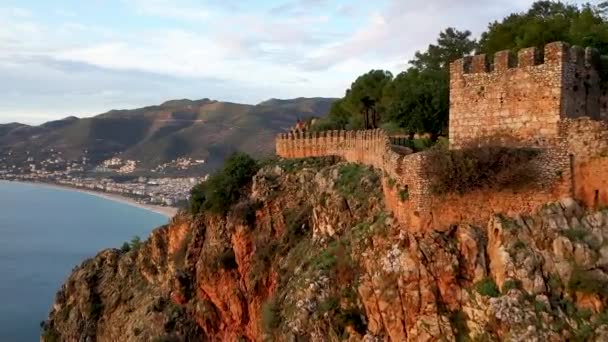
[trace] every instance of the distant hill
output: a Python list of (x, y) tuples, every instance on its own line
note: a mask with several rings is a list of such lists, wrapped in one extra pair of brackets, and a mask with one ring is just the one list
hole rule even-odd
[(313, 116), (325, 116), (334, 100), (330, 98), (300, 98), (288, 100), (271, 99), (254, 106), (206, 99), (193, 101), (186, 99), (168, 101), (160, 105), (130, 110), (114, 110), (89, 118), (70, 117), (36, 126), (32, 126), (16, 123), (0, 124), (0, 154), (14, 163), (26, 163), (28, 156), (45, 156), (51, 151), (60, 152), (63, 158), (70, 160), (80, 160), (86, 154), (92, 166), (117, 154), (124, 159), (140, 160), (142, 167), (150, 168), (180, 157), (189, 157), (208, 160), (205, 169), (212, 169), (221, 164), (226, 156), (235, 151), (242, 151), (259, 157), (274, 152), (274, 135), (291, 127), (297, 119)]

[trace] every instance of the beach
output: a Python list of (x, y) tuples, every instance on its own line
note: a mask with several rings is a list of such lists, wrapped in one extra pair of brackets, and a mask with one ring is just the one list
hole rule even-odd
[(139, 203), (135, 199), (117, 194), (78, 188), (74, 187), (66, 186), (60, 184), (37, 182), (11, 181), (7, 182), (15, 182), (50, 188), (78, 192), (128, 205), (157, 213), (164, 216), (171, 218), (178, 212), (178, 208)]

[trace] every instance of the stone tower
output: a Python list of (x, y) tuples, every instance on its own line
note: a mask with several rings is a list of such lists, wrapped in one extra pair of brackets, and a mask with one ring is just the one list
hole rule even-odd
[(600, 86), (599, 73), (600, 56), (596, 50), (589, 48), (571, 47), (561, 42), (554, 42), (546, 45), (543, 51), (534, 47), (521, 50), (516, 57), (511, 51), (502, 51), (495, 54), (493, 63), (489, 63), (486, 55), (478, 55), (458, 60), (451, 64), (450, 73), (450, 147), (456, 149), (481, 143), (490, 139), (502, 139), (503, 143), (527, 146), (545, 146), (552, 143), (559, 134), (560, 120), (585, 116), (595, 119), (606, 118), (606, 93)]

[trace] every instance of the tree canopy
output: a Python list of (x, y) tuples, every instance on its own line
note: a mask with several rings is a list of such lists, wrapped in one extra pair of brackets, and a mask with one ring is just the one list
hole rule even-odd
[(391, 72), (383, 70), (373, 70), (358, 77), (345, 92), (345, 96), (333, 105), (328, 116), (319, 123), (318, 129), (361, 129), (371, 127), (364, 121), (372, 115), (374, 128), (377, 120), (383, 126), (399, 127), (405, 133), (447, 133), (449, 104), (449, 63), (470, 54), (483, 53), (490, 55), (502, 50), (517, 50), (533, 46), (542, 47), (546, 44), (555, 41), (562, 41), (575, 45), (596, 47), (603, 54), (608, 54), (608, 1), (595, 5), (588, 4), (580, 6), (551, 1), (536, 1), (527, 11), (511, 14), (501, 20), (490, 23), (486, 31), (481, 34), (478, 42), (474, 39), (470, 31), (448, 28), (440, 32), (436, 42), (429, 45), (425, 51), (416, 52), (413, 59), (409, 63), (409, 68), (393, 77)]

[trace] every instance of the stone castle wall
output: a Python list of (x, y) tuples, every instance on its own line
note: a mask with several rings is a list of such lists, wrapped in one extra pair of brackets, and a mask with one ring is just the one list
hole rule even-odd
[(543, 51), (536, 48), (521, 49), (516, 58), (510, 51), (502, 51), (495, 54), (493, 64), (488, 63), (485, 55), (479, 55), (458, 60), (451, 64), (450, 75), (450, 147), (461, 148), (471, 144), (476, 144), (489, 136), (509, 136), (521, 146), (549, 146), (559, 133), (559, 122), (563, 119), (587, 116), (593, 119), (608, 117), (606, 90), (601, 89), (598, 69), (600, 57), (597, 51), (591, 48), (569, 47), (566, 43), (557, 42), (546, 45)]
[[(387, 177), (393, 179), (396, 183), (394, 196), (398, 196), (400, 189), (408, 192), (410, 198), (406, 201), (393, 202), (395, 209), (399, 207), (404, 210), (396, 210), (395, 212), (415, 213), (425, 210), (425, 199), (429, 193), (428, 185), (423, 168), (424, 154), (401, 155), (391, 150), (389, 138), (381, 129), (362, 131), (331, 131), (311, 133), (290, 133), (280, 134), (276, 140), (276, 151), (278, 156), (286, 158), (298, 158), (332, 156), (342, 157), (346, 161), (368, 165), (385, 172)], [(408, 216), (401, 217), (403, 222), (409, 223), (412, 219)]]
[[(428, 154), (424, 152), (403, 156), (391, 150), (389, 139), (381, 129), (372, 131), (332, 131), (315, 133), (281, 134), (277, 137), (276, 144), (277, 155), (286, 158), (297, 158), (331, 156), (338, 156), (347, 161), (372, 166), (382, 171), (384, 176), (382, 182), (386, 206), (402, 224), (412, 231), (432, 229), (440, 230), (447, 228), (454, 222), (466, 222), (482, 224), (495, 212), (507, 212), (532, 213), (544, 204), (570, 194), (570, 168), (568, 155), (565, 150), (559, 149), (542, 150), (540, 155), (535, 162), (544, 182), (537, 187), (522, 192), (477, 190), (461, 195), (433, 195), (431, 187), (431, 178), (424, 165)], [(407, 193), (407, 198), (403, 199), (402, 192)]]

